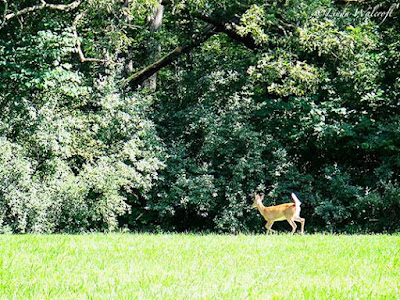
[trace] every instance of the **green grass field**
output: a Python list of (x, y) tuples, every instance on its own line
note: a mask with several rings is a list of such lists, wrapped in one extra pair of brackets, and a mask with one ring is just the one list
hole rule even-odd
[(307, 299), (400, 299), (400, 235), (294, 235), (200, 235), (166, 234), (155, 235), (143, 234), (95, 234), (87, 235), (0, 235), (0, 299), (280, 299), (284, 298)]

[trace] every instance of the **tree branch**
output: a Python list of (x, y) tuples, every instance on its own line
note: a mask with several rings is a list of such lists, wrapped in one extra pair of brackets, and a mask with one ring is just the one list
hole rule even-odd
[[(236, 29), (240, 19), (238, 18), (234, 18), (226, 22), (212, 18), (200, 13), (195, 12), (191, 12), (185, 9), (183, 11), (189, 18), (193, 17), (215, 26), (215, 31), (224, 33), (232, 39), (237, 42), (242, 44), (248, 48), (254, 50), (262, 48), (262, 46), (256, 43), (256, 42), (252, 37), (250, 33), (244, 36), (240, 35)], [(173, 4), (173, 1), (169, 0), (162, 0), (160, 4), (167, 6)], [(236, 12), (236, 14), (240, 15), (244, 13), (248, 8), (247, 6), (243, 6), (241, 9)]]
[(129, 84), (132, 88), (136, 88), (138, 84), (139, 84), (157, 72), (164, 67), (176, 60), (182, 55), (189, 52), (194, 48), (200, 45), (210, 38), (211, 36), (215, 34), (215, 26), (209, 24), (202, 32), (201, 34), (193, 38), (191, 42), (185, 45), (176, 47), (176, 48), (152, 64), (137, 72), (122, 81), (122, 86), (125, 86)]
[(86, 58), (81, 47), (81, 43), (78, 35), (77, 28), (77, 23), (86, 15), (83, 13), (76, 15), (74, 22), (73, 23), (73, 35), (76, 41), (76, 51), (79, 56), (81, 62), (99, 62), (104, 63), (109, 61), (110, 60), (104, 59), (90, 58)]
[(215, 31), (224, 33), (232, 39), (242, 44), (246, 47), (252, 50), (260, 49), (262, 46), (256, 43), (256, 42), (250, 34), (243, 36), (238, 33), (236, 29), (237, 24), (240, 18), (236, 18), (228, 22), (224, 23), (218, 21), (212, 18), (199, 13), (191, 13), (192, 16), (209, 24), (215, 25)]
[[(10, 13), (5, 15), (4, 20), (6, 22), (13, 18), (17, 17), (19, 16), (33, 11), (45, 9), (46, 8), (54, 10), (68, 11), (72, 10), (76, 8), (81, 4), (81, 0), (77, 0), (69, 4), (50, 4), (43, 0), (40, 0), (40, 4), (39, 4), (29, 7), (23, 9), (14, 13)], [(7, 1), (3, 0), (4, 3), (7, 3)]]

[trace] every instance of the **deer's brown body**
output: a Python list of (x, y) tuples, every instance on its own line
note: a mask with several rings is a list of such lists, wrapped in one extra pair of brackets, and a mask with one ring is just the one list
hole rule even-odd
[(292, 193), (292, 197), (295, 203), (287, 203), (279, 205), (267, 207), (263, 205), (262, 201), (264, 196), (261, 196), (255, 193), (255, 198), (253, 203), (252, 208), (257, 208), (261, 214), (267, 222), (265, 226), (268, 232), (275, 232), (271, 228), (275, 221), (280, 221), (287, 220), (291, 226), (292, 230), (291, 234), (293, 234), (298, 226), (295, 223), (295, 221), (301, 223), (301, 234), (305, 233), (304, 232), (305, 219), (300, 217), (300, 205), (301, 203), (298, 199), (295, 194)]

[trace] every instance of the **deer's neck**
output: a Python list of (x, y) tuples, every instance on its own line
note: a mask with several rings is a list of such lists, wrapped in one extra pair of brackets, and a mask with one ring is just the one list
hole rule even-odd
[(260, 213), (263, 214), (263, 210), (264, 212), (266, 208), (261, 201), (258, 201), (257, 203), (257, 207)]
[(262, 202), (260, 200), (257, 204), (257, 207), (260, 213), (266, 220), (270, 219), (269, 208), (269, 207), (264, 206)]

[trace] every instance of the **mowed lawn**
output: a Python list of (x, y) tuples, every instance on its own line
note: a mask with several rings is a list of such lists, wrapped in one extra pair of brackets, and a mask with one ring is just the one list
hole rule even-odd
[(286, 298), (305, 299), (400, 299), (400, 235), (285, 235), (223, 235), (149, 234), (92, 234), (84, 235), (0, 235), (0, 299), (282, 299)]

